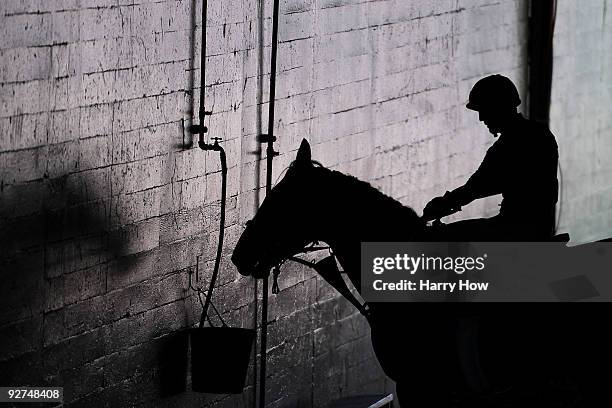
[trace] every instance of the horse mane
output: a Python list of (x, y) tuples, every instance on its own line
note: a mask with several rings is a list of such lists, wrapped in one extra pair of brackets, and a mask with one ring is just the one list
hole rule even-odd
[(373, 211), (382, 210), (375, 215), (382, 221), (387, 218), (391, 222), (396, 222), (399, 220), (407, 226), (420, 226), (425, 225), (414, 210), (382, 192), (367, 182), (359, 179), (351, 175), (345, 174), (337, 170), (329, 169), (319, 165), (315, 167), (316, 171), (327, 173), (331, 179), (335, 193), (341, 197), (360, 197), (356, 207), (353, 202), (352, 207), (346, 206), (349, 208), (358, 208), (358, 211), (363, 211), (364, 207)]

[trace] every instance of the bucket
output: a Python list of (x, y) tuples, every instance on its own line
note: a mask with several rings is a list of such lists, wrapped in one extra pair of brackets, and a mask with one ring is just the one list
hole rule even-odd
[(192, 390), (197, 392), (221, 394), (237, 394), (242, 393), (245, 383), (252, 348), (256, 333), (254, 329), (223, 327), (203, 327), (190, 330)]

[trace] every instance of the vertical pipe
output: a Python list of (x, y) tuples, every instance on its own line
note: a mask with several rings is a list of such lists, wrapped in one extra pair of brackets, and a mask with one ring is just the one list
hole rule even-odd
[(266, 193), (266, 195), (271, 191), (272, 183), (272, 162), (274, 155), (274, 148), (273, 144), (275, 140), (274, 135), (275, 103), (276, 71), (278, 32), (278, 22), (279, 0), (274, 0), (273, 21), (273, 25), (271, 57), (270, 90), (270, 94), (268, 122), (267, 157)]
[(188, 108), (187, 129), (189, 129), (189, 142), (185, 142), (185, 136), (183, 133), (183, 149), (190, 149), (193, 145), (193, 137), (191, 129), (193, 129), (194, 119), (194, 113), (195, 99), (194, 95), (195, 87), (195, 39), (197, 26), (196, 19), (197, 9), (196, 4), (196, 0), (191, 0), (190, 17), (190, 37), (188, 78), (188, 84), (185, 93), (187, 100)]
[(553, 59), (553, 40), (556, 12), (556, 0), (531, 0), (529, 13), (528, 66), (529, 112), (529, 119), (548, 124), (551, 98)]
[[(264, 11), (265, 5), (265, 0), (257, 0), (257, 15), (258, 25), (257, 38), (258, 48), (257, 84), (256, 117), (256, 133), (259, 138), (262, 133), (262, 111), (263, 91), (264, 59), (264, 33), (265, 15)], [(258, 408), (258, 383), (259, 367), (257, 350), (260, 343), (255, 341), (253, 356), (253, 395), (252, 404), (253, 408)], [(259, 298), (259, 281), (254, 279), (254, 303), (253, 326), (256, 330), (258, 326)], [(255, 177), (254, 177), (256, 187), (260, 181), (261, 171), (261, 161), (262, 155), (261, 146), (258, 144), (255, 151), (256, 157)], [(256, 193), (254, 201), (254, 211), (256, 212), (260, 205), (259, 195)]]
[(267, 277), (262, 280), (262, 306), (261, 329), (260, 352), (260, 367), (259, 390), (259, 408), (265, 408), (265, 389), (267, 349), (267, 334), (268, 292), (268, 279)]
[[(529, 5), (528, 40), (528, 93), (529, 119), (549, 125), (553, 68), (553, 45), (557, 0), (531, 0)], [(550, 219), (551, 231), (556, 231), (557, 210)]]
[(200, 74), (199, 115), (199, 122), (200, 126), (199, 133), (199, 141), (201, 145), (204, 141), (204, 134), (207, 130), (204, 126), (204, 121), (206, 113), (205, 108), (205, 75), (206, 53), (206, 41), (207, 11), (207, 0), (202, 0), (201, 23), (201, 28), (202, 32), (201, 39), (201, 51)]
[[(274, 156), (274, 118), (276, 75), (277, 48), (278, 36), (278, 22), (279, 0), (274, 0), (273, 17), (273, 28), (271, 48), (270, 96), (269, 107), (266, 158), (267, 167), (266, 176), (266, 196), (270, 193), (272, 186), (272, 163)], [(266, 365), (267, 353), (267, 325), (268, 303), (268, 278), (263, 278), (262, 299), (261, 341), (260, 356), (261, 354), (260, 375), (260, 394), (259, 396), (260, 408), (265, 408), (265, 402)]]

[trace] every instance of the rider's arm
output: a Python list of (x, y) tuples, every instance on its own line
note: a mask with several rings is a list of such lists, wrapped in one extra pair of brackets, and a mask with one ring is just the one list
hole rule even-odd
[(500, 146), (493, 145), (487, 152), (480, 166), (464, 185), (450, 192), (450, 199), (455, 205), (462, 206), (468, 204), (477, 199), (502, 193), (502, 179), (504, 160), (499, 150)]

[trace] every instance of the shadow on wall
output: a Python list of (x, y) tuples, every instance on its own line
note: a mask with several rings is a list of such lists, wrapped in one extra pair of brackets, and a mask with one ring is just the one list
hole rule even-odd
[[(0, 383), (7, 385), (63, 385), (75, 397), (90, 387), (97, 389), (111, 373), (142, 362), (113, 361), (94, 362), (116, 348), (113, 329), (104, 325), (122, 317), (123, 309), (113, 302), (114, 297), (107, 294), (108, 273), (131, 275), (136, 261), (130, 250), (132, 238), (128, 231), (117, 227), (112, 211), (113, 206), (109, 186), (108, 170), (92, 176), (91, 172), (75, 173), (53, 178), (44, 178), (25, 183), (6, 185), (7, 173), (2, 174), (3, 183), (0, 189), (0, 291)], [(150, 384), (162, 395), (172, 395), (185, 390), (187, 348), (185, 332), (174, 332), (151, 341), (143, 350), (156, 374)], [(133, 333), (147, 341), (148, 333)], [(133, 326), (128, 324), (126, 334), (131, 335)]]
[[(145, 311), (166, 301), (163, 296), (149, 293), (150, 286), (131, 284), (163, 259), (168, 264), (185, 255), (180, 251), (158, 251), (161, 216), (154, 222), (143, 221), (144, 226), (125, 223), (124, 218), (130, 219), (128, 206), (113, 194), (111, 167), (104, 167), (79, 171), (78, 154), (51, 154), (55, 146), (76, 146), (73, 141), (31, 149), (0, 165), (0, 315), (0, 385), (64, 385), (67, 393), (76, 398), (110, 384), (123, 382), (125, 372), (150, 372), (154, 378), (146, 380), (148, 387), (163, 395), (172, 395), (185, 390), (187, 349), (185, 332), (173, 330), (186, 323), (178, 318), (170, 325), (155, 324), (174, 312), (184, 313), (184, 302), (147, 315), (146, 327), (142, 327)], [(194, 83), (194, 48), (196, 1), (192, 0), (192, 64), (189, 75), (190, 91)], [(167, 286), (181, 292), (180, 280), (185, 275), (181, 270), (176, 279), (169, 278)], [(137, 347), (126, 350), (128, 342), (117, 337), (120, 328), (122, 334), (136, 338)], [(194, 111), (193, 93), (188, 93), (190, 122)], [(192, 146), (191, 135), (185, 133), (182, 147)], [(194, 241), (188, 249), (201, 246), (202, 241)], [(148, 218), (150, 207), (139, 208)], [(78, 129), (63, 129), (69, 134), (78, 133)], [(142, 256), (146, 250), (150, 256)]]
[(195, 74), (195, 44), (197, 24), (196, 23), (196, 0), (192, 0), (190, 10), (190, 28), (191, 26), (189, 41), (189, 58), (188, 81), (187, 87), (185, 92), (187, 107), (187, 122), (183, 127), (183, 137), (181, 143), (174, 146), (175, 148), (188, 149), (193, 146), (193, 136), (189, 131), (194, 124), (195, 102), (194, 94)]
[(45, 178), (22, 184), (4, 185), (0, 191), (0, 278), (3, 283), (0, 287), (0, 361), (6, 360), (53, 342), (55, 335), (51, 329), (43, 324), (44, 314), (89, 297), (104, 293), (106, 276), (104, 265), (121, 253), (123, 244), (118, 234), (110, 231), (110, 199), (97, 197), (96, 191), (104, 191), (101, 185), (103, 177), (84, 177), (78, 173), (50, 179)]

